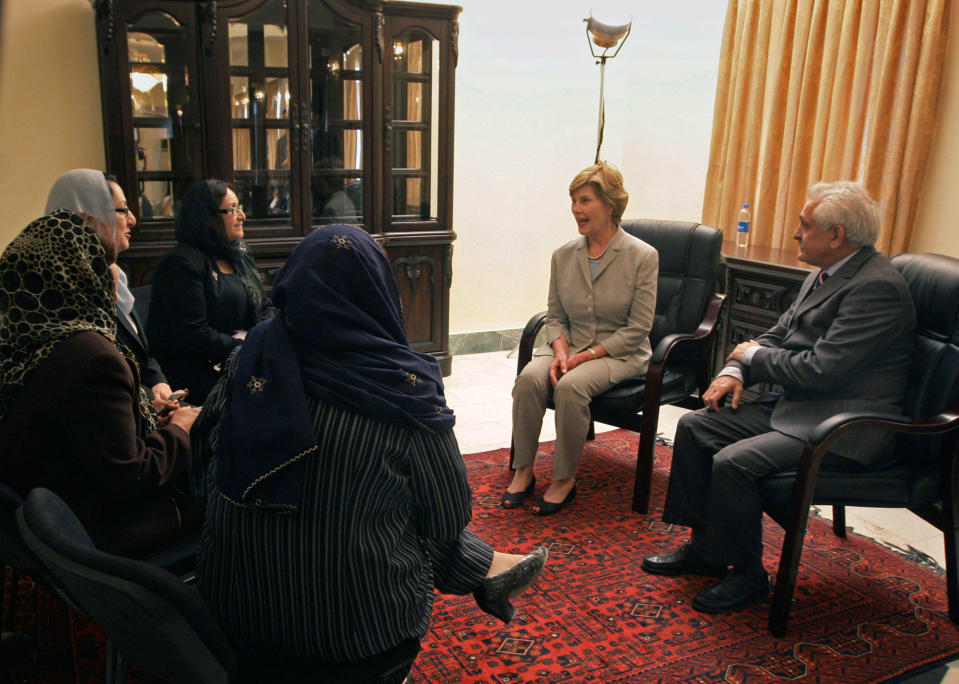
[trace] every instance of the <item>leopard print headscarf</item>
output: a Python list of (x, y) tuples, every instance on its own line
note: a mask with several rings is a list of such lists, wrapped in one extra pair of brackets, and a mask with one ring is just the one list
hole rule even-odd
[[(21, 392), (30, 373), (51, 354), (60, 341), (78, 332), (95, 330), (116, 344), (116, 306), (113, 281), (104, 250), (89, 218), (66, 210), (61, 210), (35, 220), (11, 242), (0, 257), (0, 420), (5, 416), (13, 399)], [(145, 393), (140, 392), (140, 413), (148, 430), (156, 427)], [(124, 355), (130, 357), (128, 349)]]

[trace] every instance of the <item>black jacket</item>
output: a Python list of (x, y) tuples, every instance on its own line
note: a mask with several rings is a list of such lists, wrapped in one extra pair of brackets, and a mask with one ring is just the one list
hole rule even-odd
[[(214, 258), (189, 245), (180, 243), (159, 262), (153, 278), (147, 332), (152, 352), (163, 368), (172, 387), (190, 389), (190, 404), (201, 404), (220, 375), (220, 365), (241, 341), (233, 336), (236, 331), (248, 330), (264, 319), (272, 317), (274, 309), (257, 276), (252, 279), (262, 295), (260, 307), (255, 305), (239, 274), (226, 274), (220, 271)], [(244, 256), (249, 272), (256, 273), (252, 258)]]
[(152, 400), (152, 394), (149, 390), (158, 383), (166, 383), (167, 380), (158, 362), (151, 356), (145, 327), (134, 308), (130, 314), (137, 329), (131, 328), (124, 317), (120, 315), (117, 316), (117, 341), (131, 350), (138, 365), (141, 384), (147, 388), (149, 396)]

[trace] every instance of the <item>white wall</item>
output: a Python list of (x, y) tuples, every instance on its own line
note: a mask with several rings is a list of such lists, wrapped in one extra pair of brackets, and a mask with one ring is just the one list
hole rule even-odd
[(625, 24), (632, 14), (633, 30), (618, 56), (606, 64), (606, 128), (601, 157), (622, 169), (631, 200), (624, 216), (700, 220), (725, 4), (716, 0), (688, 0), (677, 3), (601, 0), (580, 3), (567, 0), (461, 0), (459, 59), (457, 71), (454, 203), (454, 252), (450, 320), (451, 333), (522, 327), (530, 315), (546, 307), (550, 251), (577, 235), (569, 209), (568, 185), (574, 174), (594, 161), (598, 118), (599, 70), (589, 52), (582, 19), (591, 14), (604, 23)]

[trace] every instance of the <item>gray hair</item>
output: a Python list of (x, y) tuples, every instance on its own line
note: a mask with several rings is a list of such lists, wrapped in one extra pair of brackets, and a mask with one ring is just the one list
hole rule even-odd
[(808, 200), (821, 200), (812, 212), (812, 220), (824, 231), (836, 225), (841, 225), (845, 230), (846, 241), (859, 246), (874, 245), (878, 237), (880, 224), (880, 213), (878, 205), (860, 183), (848, 181), (818, 182), (808, 190)]

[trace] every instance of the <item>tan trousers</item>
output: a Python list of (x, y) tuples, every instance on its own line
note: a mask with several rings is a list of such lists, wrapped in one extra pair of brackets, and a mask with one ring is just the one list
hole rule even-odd
[(612, 387), (607, 366), (601, 359), (588, 361), (578, 366), (562, 377), (554, 390), (549, 379), (549, 368), (554, 356), (535, 356), (514, 381), (512, 410), (514, 457), (513, 465), (517, 468), (533, 465), (548, 398), (552, 397), (555, 407), (556, 446), (552, 480), (574, 477), (583, 449), (590, 422), (589, 404), (592, 398)]

